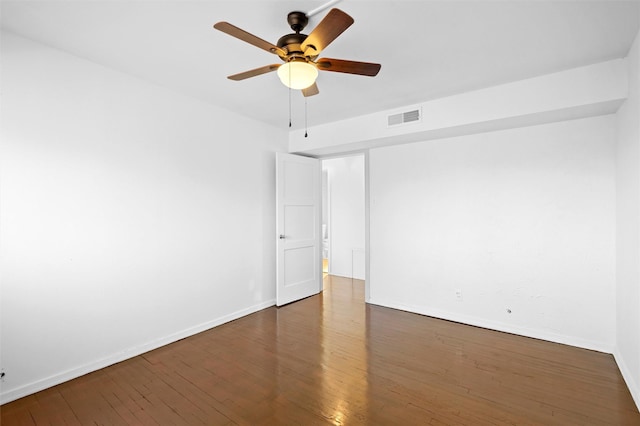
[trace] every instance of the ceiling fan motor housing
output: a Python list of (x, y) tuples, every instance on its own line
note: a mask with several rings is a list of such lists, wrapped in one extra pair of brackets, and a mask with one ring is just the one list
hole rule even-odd
[(303, 54), (302, 50), (300, 46), (308, 36), (306, 34), (298, 33), (292, 33), (283, 36), (277, 41), (277, 46), (285, 50), (289, 54)]

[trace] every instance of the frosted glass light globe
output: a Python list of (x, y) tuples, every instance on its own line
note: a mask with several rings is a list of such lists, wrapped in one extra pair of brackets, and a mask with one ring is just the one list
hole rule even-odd
[(278, 69), (277, 73), (281, 81), (284, 85), (293, 89), (304, 89), (314, 84), (318, 75), (318, 71), (315, 66), (305, 61), (292, 61), (281, 65)]

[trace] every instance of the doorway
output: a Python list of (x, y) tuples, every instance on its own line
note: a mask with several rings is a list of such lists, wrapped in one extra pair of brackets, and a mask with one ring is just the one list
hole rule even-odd
[(365, 213), (366, 209), (365, 196), (365, 154), (358, 154), (349, 156), (322, 160), (322, 240), (323, 278), (327, 274), (361, 280), (365, 280), (365, 254), (366, 240)]

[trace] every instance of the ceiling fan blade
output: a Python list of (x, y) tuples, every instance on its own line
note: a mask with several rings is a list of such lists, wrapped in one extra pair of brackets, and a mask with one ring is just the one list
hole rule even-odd
[(214, 24), (214, 28), (227, 34), (274, 54), (276, 54), (281, 57), (286, 56), (286, 52), (282, 49), (260, 38), (237, 27), (225, 21)]
[(303, 96), (306, 97), (307, 97), (319, 94), (319, 90), (317, 85), (315, 82), (314, 84), (308, 87), (309, 88), (302, 89)]
[(352, 24), (354, 23), (353, 18), (339, 9), (335, 8), (330, 11), (302, 43), (301, 48), (306, 56), (316, 56)]
[(228, 76), (229, 79), (236, 81), (242, 80), (256, 76), (274, 71), (279, 68), (280, 64), (273, 64), (236, 74)]
[(323, 58), (318, 60), (316, 64), (319, 70), (354, 74), (368, 76), (376, 76), (381, 68), (381, 64), (337, 59)]

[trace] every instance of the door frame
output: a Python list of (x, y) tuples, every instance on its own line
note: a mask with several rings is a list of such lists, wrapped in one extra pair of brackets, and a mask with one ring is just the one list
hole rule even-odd
[[(370, 160), (369, 149), (354, 151), (347, 153), (338, 153), (315, 157), (320, 160), (326, 160), (350, 157), (355, 156), (364, 156), (364, 169), (365, 215), (365, 271), (365, 303), (369, 303), (370, 299), (370, 264), (371, 260), (370, 239), (370, 208), (371, 204), (370, 191)], [(322, 235), (320, 235), (320, 244), (322, 244)], [(323, 279), (321, 285), (321, 291), (323, 291)], [(331, 255), (331, 238), (330, 240), (330, 257)], [(320, 256), (319, 262), (322, 263), (322, 256)], [(329, 270), (331, 267), (331, 260), (329, 263)], [(320, 185), (323, 184), (321, 179)]]

